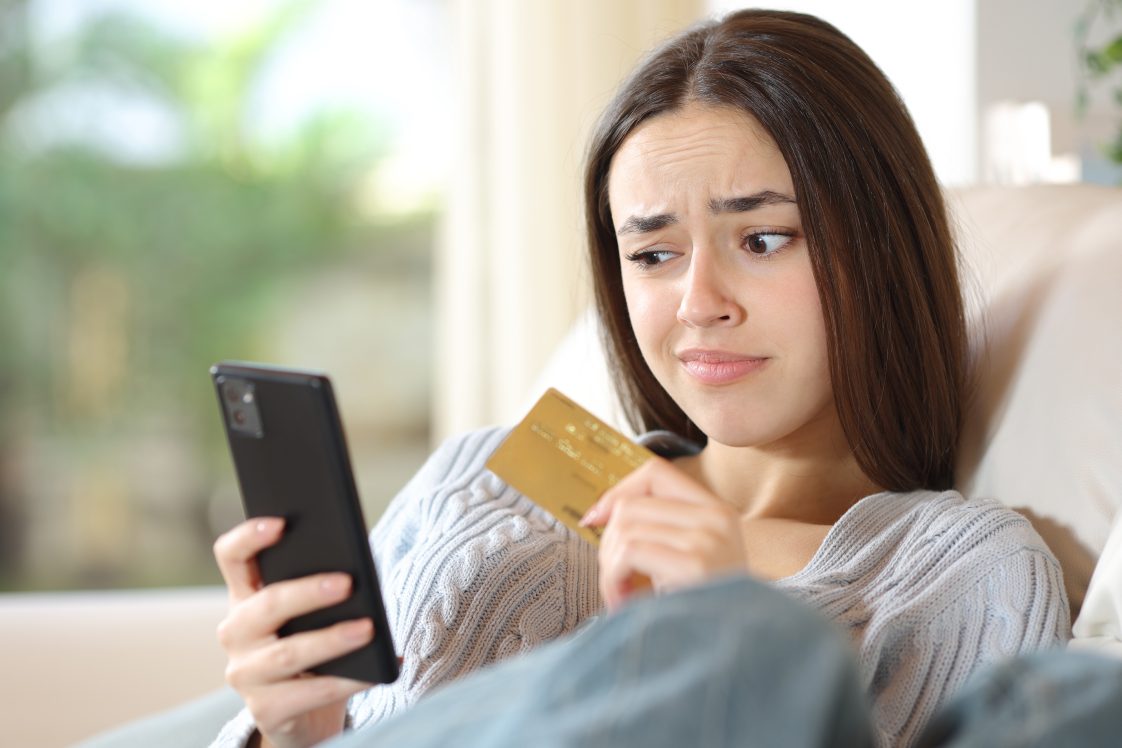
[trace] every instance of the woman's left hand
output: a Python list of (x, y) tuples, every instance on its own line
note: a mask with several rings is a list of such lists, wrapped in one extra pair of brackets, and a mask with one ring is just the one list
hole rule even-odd
[(582, 521), (587, 526), (605, 526), (599, 549), (600, 590), (608, 610), (614, 610), (649, 583), (658, 592), (696, 584), (720, 575), (747, 569), (747, 558), (742, 537), (740, 516), (736, 509), (664, 459), (654, 456), (604, 494)]

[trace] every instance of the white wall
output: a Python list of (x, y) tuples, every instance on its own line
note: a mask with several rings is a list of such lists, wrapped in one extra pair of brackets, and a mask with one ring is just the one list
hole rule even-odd
[[(1122, 179), (1122, 170), (1108, 163), (1099, 150), (1117, 130), (1121, 114), (1104, 90), (1097, 91), (1085, 117), (1079, 118), (1074, 110), (1079, 71), (1074, 24), (1090, 3), (1069, 0), (981, 0), (977, 4), (978, 33), (977, 70), (978, 112), (983, 115), (991, 105), (1001, 101), (1039, 101), (1049, 108), (1051, 123), (1051, 148), (1053, 155), (1072, 154), (1080, 156), (1083, 180), (1117, 184)], [(1095, 25), (1092, 43), (1102, 40), (1108, 31), (1118, 32), (1122, 27), (1122, 18), (1116, 13), (1113, 21)], [(986, 157), (984, 141), (979, 156)]]
[[(1079, 75), (1074, 24), (1090, 4), (1081, 0), (946, 0), (938, 4), (893, 0), (763, 0), (766, 7), (812, 13), (836, 25), (869, 53), (898, 89), (914, 117), (941, 181), (952, 186), (985, 181), (993, 149), (985, 140), (983, 123), (987, 112), (997, 102), (1041, 102), (1049, 109), (1051, 156), (1076, 156), (1083, 180), (1107, 183), (1122, 182), (1122, 168), (1109, 164), (1100, 151), (1118, 129), (1120, 113), (1104, 90), (1092, 98), (1092, 106), (1083, 119), (1075, 114), (1075, 98)], [(727, 12), (745, 5), (735, 0), (708, 0), (713, 13)], [(1122, 16), (1100, 25), (1093, 41), (1122, 28)]]
[[(976, 182), (978, 174), (977, 142), (976, 47), (975, 0), (949, 0), (923, 4), (893, 0), (772, 0), (761, 4), (770, 8), (810, 13), (832, 23), (868, 53), (895, 86), (909, 109), (931, 157), (937, 176), (946, 186)], [(744, 7), (745, 3), (731, 0), (709, 0), (709, 7), (713, 13), (722, 13)]]

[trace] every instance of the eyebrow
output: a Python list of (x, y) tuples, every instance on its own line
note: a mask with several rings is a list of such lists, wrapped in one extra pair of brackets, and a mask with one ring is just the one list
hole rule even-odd
[(673, 214), (659, 214), (651, 216), (631, 216), (625, 220), (617, 232), (617, 236), (634, 233), (639, 234), (652, 232), (677, 223), (679, 219)]
[(779, 204), (796, 204), (794, 198), (784, 194), (769, 190), (765, 190), (749, 196), (720, 199), (714, 199), (709, 202), (710, 211), (714, 214), (747, 212), (765, 206)]
[[(770, 190), (764, 190), (748, 196), (716, 199), (710, 200), (708, 206), (712, 214), (749, 212), (764, 206), (779, 204), (797, 204), (792, 196)], [(678, 217), (671, 213), (646, 216), (630, 216), (620, 226), (616, 235), (649, 233), (677, 223)]]

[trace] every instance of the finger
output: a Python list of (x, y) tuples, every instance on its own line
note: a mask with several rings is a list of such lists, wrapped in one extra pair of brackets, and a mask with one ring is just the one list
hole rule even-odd
[[(602, 596), (609, 610), (614, 610), (636, 594), (650, 587), (660, 591), (680, 587), (691, 581), (705, 578), (704, 569), (694, 554), (656, 542), (644, 540), (637, 540), (629, 543), (625, 554), (601, 567), (600, 583)], [(639, 580), (647, 583), (638, 584)]]
[(653, 463), (666, 462), (661, 458), (654, 456), (627, 475), (602, 494), (595, 504), (590, 508), (582, 518), (580, 522), (581, 526), (602, 526), (606, 524), (612, 513), (615, 504), (621, 495), (640, 493), (645, 493), (631, 488), (637, 481), (636, 474), (654, 469), (650, 467)]
[(622, 494), (663, 495), (694, 503), (706, 503), (719, 500), (711, 491), (668, 460), (656, 457), (645, 462), (642, 466), (626, 476), (611, 490)]
[(655, 588), (650, 578), (638, 572), (633, 572), (622, 579), (610, 581), (601, 579), (601, 595), (607, 610), (612, 613), (617, 610), (628, 601), (634, 598), (652, 593)]
[(336, 572), (314, 575), (298, 579), (283, 581), (268, 585), (233, 607), (219, 627), (218, 633), (219, 641), (227, 651), (236, 651), (249, 647), (259, 646), (261, 642), (275, 636), (277, 631), (286, 623), (297, 616), (334, 605), (346, 599), (351, 594), (352, 582), (350, 575)]
[(710, 503), (721, 500), (706, 488), (665, 459), (655, 456), (622, 479), (604, 494), (582, 519), (582, 523), (591, 526), (601, 526), (607, 523), (621, 497), (629, 495), (657, 495), (697, 504)]
[(285, 727), (307, 712), (339, 702), (371, 687), (368, 683), (332, 676), (316, 676), (292, 679), (255, 689), (245, 697), (245, 702), (261, 732), (266, 736), (270, 733), (283, 732)]
[(635, 590), (634, 575), (639, 574), (650, 578), (656, 590), (671, 589), (734, 571), (744, 572), (748, 569), (742, 541), (733, 527), (708, 527), (685, 529), (659, 522), (643, 523), (621, 523), (617, 514), (605, 533), (600, 548), (599, 562), (602, 594), (610, 605), (629, 596)]
[(600, 553), (603, 562), (614, 561), (617, 557), (626, 555), (629, 544), (641, 541), (660, 544), (684, 552), (697, 552), (719, 542), (721, 536), (714, 533), (707, 527), (684, 527), (675, 523), (664, 522), (661, 517), (656, 516), (647, 521), (638, 520), (625, 523), (620, 522), (618, 513), (601, 538)]
[(635, 523), (647, 523), (663, 525), (676, 528), (681, 531), (700, 530), (724, 533), (729, 526), (739, 524), (734, 514), (728, 507), (714, 503), (698, 504), (661, 496), (646, 496), (630, 494), (618, 498), (615, 502), (608, 527), (622, 528)]
[(317, 630), (276, 639), (269, 644), (258, 648), (230, 662), (226, 670), (226, 682), (240, 692), (259, 686), (267, 685), (291, 678), (308, 671), (316, 666), (363, 647), (373, 639), (374, 629), (370, 618), (342, 622)]
[[(598, 578), (601, 595), (609, 612), (614, 610), (637, 592), (648, 590), (653, 587), (650, 577), (636, 568), (635, 561), (628, 548), (638, 542), (644, 535), (633, 536), (629, 539), (622, 538), (617, 522), (613, 520), (609, 525), (602, 538), (598, 554), (599, 573)], [(674, 534), (661, 527), (657, 533), (663, 538), (669, 538)]]
[(283, 534), (284, 519), (275, 517), (258, 517), (241, 523), (219, 537), (214, 543), (213, 550), (217, 564), (227, 586), (231, 602), (245, 599), (261, 588), (261, 582), (255, 558), (260, 551), (276, 543)]

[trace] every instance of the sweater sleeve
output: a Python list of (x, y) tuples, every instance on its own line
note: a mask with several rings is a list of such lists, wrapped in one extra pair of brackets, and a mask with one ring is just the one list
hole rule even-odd
[(394, 500), (372, 532), (372, 544), (395, 645), (404, 661), (398, 681), (375, 687), (353, 697), (349, 709), (355, 728), (379, 721), (409, 706), (428, 690), (481, 667), (519, 653), (570, 631), (602, 607), (598, 592), (596, 549), (483, 467), (486, 460), (507, 434), (505, 428), (475, 432), (446, 442)]
[(1070, 635), (1068, 607), (1059, 564), (1027, 522), (1005, 509), (1001, 526), (988, 528), (985, 536), (971, 541), (969, 531), (954, 544), (974, 546), (948, 564), (934, 564), (941, 570), (934, 575), (921, 570), (901, 585), (913, 588), (901, 590), (902, 603), (869, 631), (861, 647), (862, 660), (882, 746), (912, 745), (939, 705), (962, 687), (972, 673), (984, 666), (1023, 653), (1062, 645)]
[[(380, 720), (407, 707), (428, 690), (485, 665), (523, 651), (569, 631), (599, 609), (596, 549), (484, 468), (485, 461), (508, 433), (504, 428), (477, 431), (444, 442), (392, 501), (371, 533), (371, 544), (394, 644), (404, 661), (398, 681), (356, 694), (348, 704), (348, 721), (355, 728)], [(242, 748), (254, 731), (253, 719), (244, 708), (221, 732), (211, 748)]]

